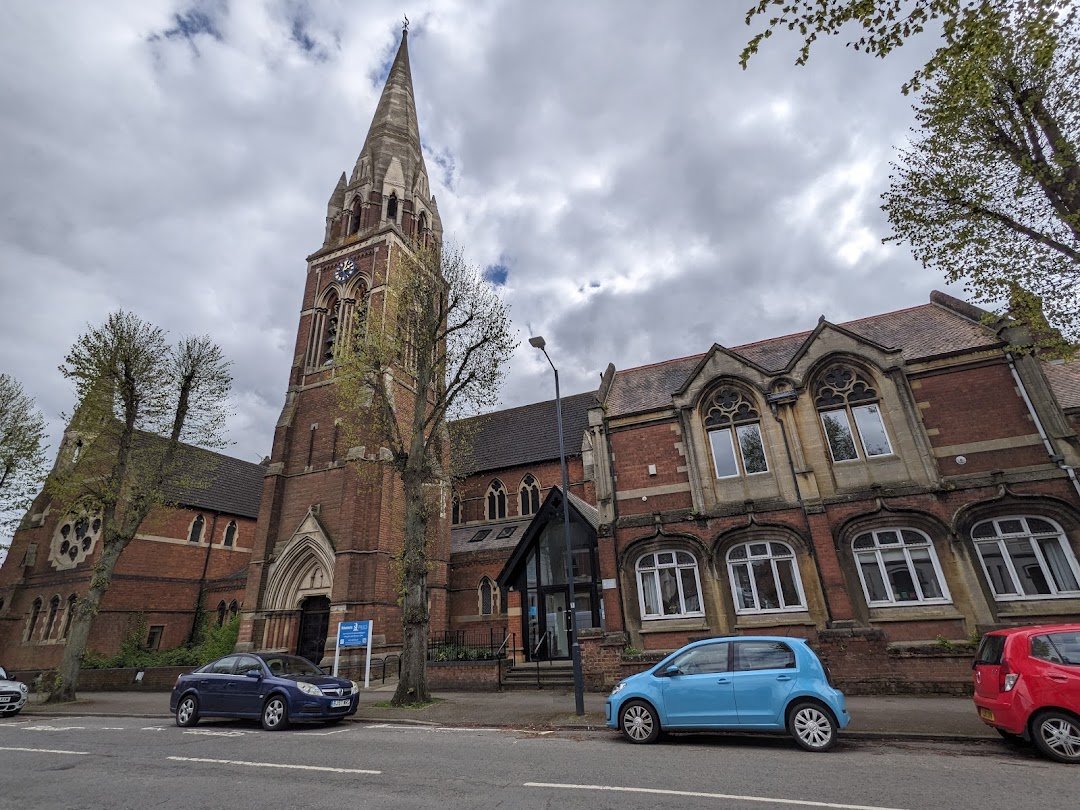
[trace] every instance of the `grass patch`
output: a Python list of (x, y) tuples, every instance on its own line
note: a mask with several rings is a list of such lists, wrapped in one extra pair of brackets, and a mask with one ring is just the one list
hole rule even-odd
[(375, 708), (398, 709), (415, 710), (421, 710), (442, 702), (446, 699), (438, 698), (433, 698), (426, 702), (417, 702), (399, 705), (395, 705), (390, 701), (383, 701), (372, 704)]

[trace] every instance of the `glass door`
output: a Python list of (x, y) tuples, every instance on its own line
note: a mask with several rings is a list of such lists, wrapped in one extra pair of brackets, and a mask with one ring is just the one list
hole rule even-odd
[(544, 594), (544, 603), (548, 648), (548, 659), (570, 658), (569, 635), (568, 591), (564, 589), (549, 591)]

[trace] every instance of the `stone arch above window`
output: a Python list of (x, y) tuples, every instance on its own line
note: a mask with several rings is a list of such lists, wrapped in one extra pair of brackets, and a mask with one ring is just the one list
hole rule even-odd
[(519, 499), (520, 509), (519, 514), (523, 516), (538, 513), (540, 506), (540, 484), (532, 474), (526, 474), (522, 480), (519, 490)]
[(59, 614), (61, 603), (60, 595), (54, 595), (50, 600), (46, 619), (42, 633), (42, 639), (47, 642), (52, 638), (54, 630), (56, 629), (56, 621)]
[(778, 540), (756, 540), (736, 544), (727, 551), (726, 560), (736, 614), (744, 614), (801, 611), (806, 610), (806, 601), (794, 549), (786, 543)]
[(229, 522), (225, 529), (222, 542), (224, 546), (231, 547), (235, 545), (237, 530), (237, 525), (235, 520)]
[(949, 603), (951, 599), (933, 543), (929, 535), (913, 527), (871, 529), (857, 534), (852, 541), (852, 549), (867, 605), (871, 607), (887, 607), (911, 604), (932, 604)]
[(637, 581), (640, 613), (643, 620), (658, 619), (683, 616), (704, 616), (698, 559), (687, 551), (675, 548), (666, 548), (641, 555), (634, 564)]
[(826, 442), (834, 462), (840, 462), (893, 454), (881, 412), (878, 393), (868, 374), (853, 364), (844, 362), (833, 362), (816, 374), (811, 385), (815, 406), (819, 412)]
[(714, 474), (717, 479), (731, 478), (768, 472), (768, 465), (760, 423), (760, 415), (755, 398), (747, 391), (733, 384), (722, 384), (706, 397), (701, 406), (703, 420), (707, 432), (714, 465)]
[(237, 616), (239, 608), (238, 604), (236, 600), (232, 600), (229, 605), (228, 612), (230, 621)]
[(1080, 566), (1062, 528), (1057, 522), (1046, 517), (1028, 514), (1003, 516), (981, 521), (972, 527), (971, 536), (984, 573), (996, 601), (1010, 601), (1057, 598), (1080, 596)]
[(486, 576), (480, 579), (478, 590), (478, 600), (479, 614), (485, 616), (498, 614), (500, 612), (499, 605), (499, 588), (493, 583), (491, 579)]
[(506, 493), (505, 488), (500, 480), (494, 479), (489, 486), (487, 494), (487, 519), (491, 520), (498, 519), (502, 519), (506, 517)]
[(203, 514), (198, 514), (193, 520), (189, 529), (189, 542), (196, 543), (200, 542), (205, 524), (205, 520)]

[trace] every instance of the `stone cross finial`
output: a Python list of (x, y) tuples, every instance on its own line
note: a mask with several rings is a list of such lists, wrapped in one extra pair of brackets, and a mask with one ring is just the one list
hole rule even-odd
[(407, 34), (409, 25), (409, 20), (407, 16), (408, 15), (404, 15), (403, 28), (403, 33)]

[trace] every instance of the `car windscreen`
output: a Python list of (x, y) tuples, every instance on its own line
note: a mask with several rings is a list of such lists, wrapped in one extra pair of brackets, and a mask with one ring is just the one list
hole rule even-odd
[(983, 638), (976, 654), (975, 663), (978, 664), (999, 665), (1001, 661), (1006, 640), (1006, 636), (1002, 635), (988, 635)]
[(297, 656), (281, 655), (267, 655), (262, 657), (273, 675), (278, 676), (300, 676), (323, 675), (322, 671), (306, 659)]
[(1080, 666), (1080, 631), (1053, 633), (1036, 636), (1031, 639), (1031, 655), (1036, 658), (1058, 664), (1074, 666)]
[(0, 680), (7, 680), (8, 678), (6, 671), (1, 667), (0, 668)]

